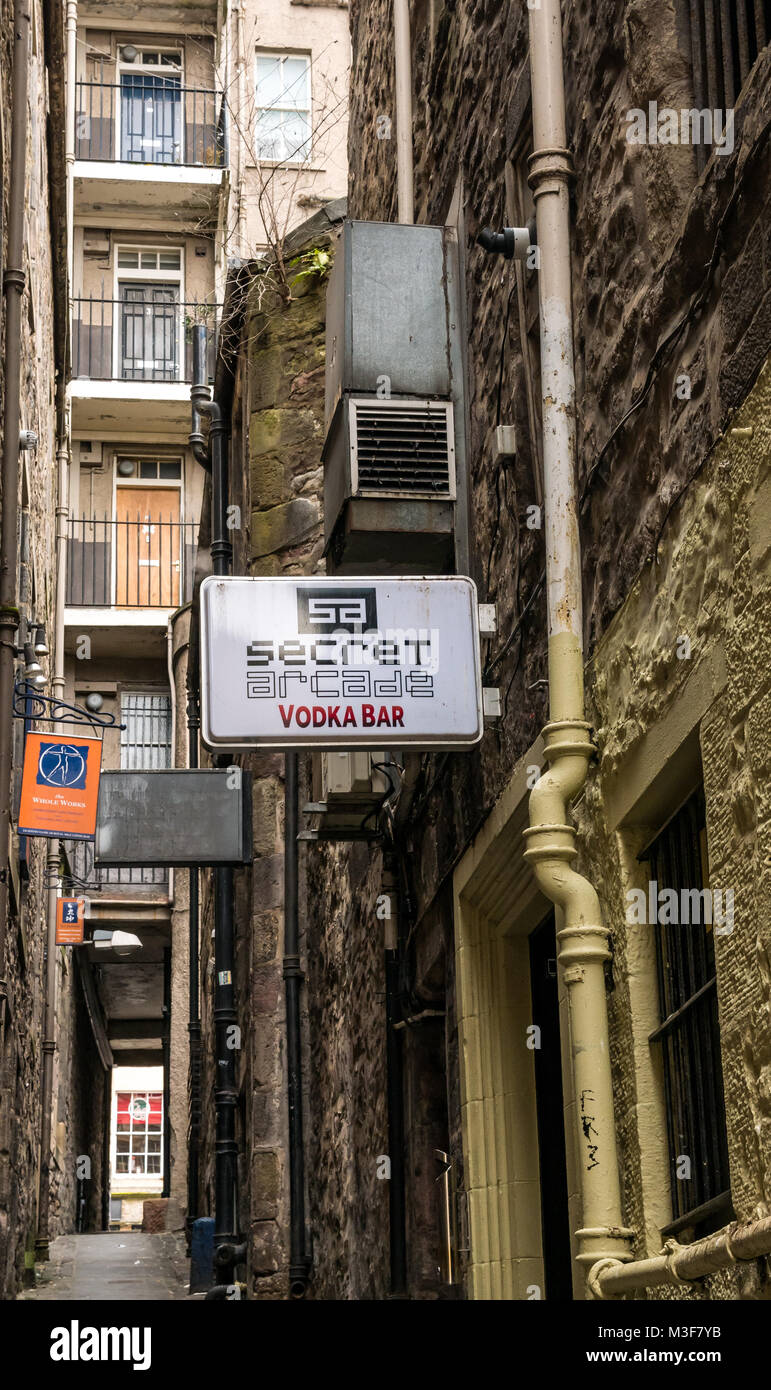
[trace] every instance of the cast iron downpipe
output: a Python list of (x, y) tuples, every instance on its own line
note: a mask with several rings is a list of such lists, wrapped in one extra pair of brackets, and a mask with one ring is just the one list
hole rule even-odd
[(17, 593), (21, 335), (22, 302), (25, 290), (24, 255), (24, 213), (26, 198), (26, 159), (30, 26), (30, 0), (15, 0), (9, 197), (8, 208), (7, 262), (3, 274), (3, 291), (5, 298), (5, 357), (2, 480), (2, 517), (0, 525), (0, 1040), (5, 1028), (8, 992), (6, 962), (12, 786), (13, 719), (12, 714), (15, 650), (14, 634), (19, 623)]
[[(217, 867), (214, 872), (215, 946), (214, 1014), (216, 1071), (214, 1084), (216, 1116), (215, 1165), (215, 1261), (221, 1281), (229, 1283), (237, 1250), (236, 1217), (237, 1150), (235, 1135), (235, 1121), (237, 1100), (234, 1039), (237, 1020), (235, 1005), (234, 972), (233, 873), (230, 867)], [(232, 546), (227, 537), (226, 513), (228, 497), (225, 426), (219, 403), (210, 399), (205, 381), (206, 327), (198, 324), (193, 331), (193, 368), (194, 384), (191, 389), (194, 429), (189, 439), (196, 458), (200, 460), (203, 437), (196, 428), (202, 414), (210, 419), (209, 448), (212, 482), (212, 531), (211, 554), (214, 575), (225, 576), (230, 572)]]
[[(188, 937), (189, 959), (189, 1138), (187, 1184), (187, 1229), (192, 1234), (192, 1223), (198, 1216), (199, 1157), (200, 1147), (200, 1063), (201, 1035), (199, 989), (199, 880), (197, 867), (189, 869), (189, 914)], [(192, 689), (188, 689), (187, 713), (189, 746), (188, 764), (191, 769), (199, 766), (198, 733), (200, 723), (198, 702)]]
[(569, 183), (573, 165), (567, 145), (560, 0), (539, 0), (538, 8), (529, 10), (530, 55), (534, 152), (529, 160), (540, 252), (539, 288), (549, 689), (549, 721), (544, 730), (546, 769), (531, 792), (525, 856), (544, 895), (562, 911), (562, 924), (558, 934), (558, 957), (568, 998), (583, 1223), (576, 1233), (578, 1263), (587, 1271), (600, 1260), (629, 1261), (632, 1231), (623, 1226), (610, 1056), (604, 966), (611, 953), (596, 887), (572, 867), (577, 853), (576, 832), (569, 815), (570, 803), (583, 787), (594, 751), (589, 723), (585, 720), (581, 550), (577, 508), (575, 392), (571, 279)]
[(384, 852), (382, 890), (389, 898), (390, 916), (384, 920), (385, 934), (386, 1043), (388, 1149), (390, 1165), (389, 1196), (390, 1271), (391, 1294), (398, 1296), (405, 1295), (407, 1281), (403, 1082), (402, 1036), (396, 1025), (400, 1020), (399, 895), (394, 851), (389, 849)]
[[(46, 853), (47, 897), (44, 1027), (42, 1054), (40, 1148), (39, 1166), (40, 1173), (36, 1246), (36, 1259), (41, 1262), (49, 1260), (49, 1234), (53, 1076), (56, 1045), (55, 1034), (56, 1012), (56, 922), (58, 895), (57, 883), (60, 855), (60, 841), (50, 839)], [(56, 513), (56, 570), (55, 615), (51, 658), (53, 665), (52, 692), (55, 699), (63, 701), (65, 696), (64, 615), (66, 592), (68, 489), (68, 449), (65, 429), (61, 428), (57, 450), (58, 474), (58, 493)], [(59, 722), (54, 725), (56, 734), (66, 735), (66, 726)]]
[(299, 950), (298, 887), (298, 754), (294, 751), (285, 753), (285, 850), (284, 867), (285, 889), (283, 977), (285, 982), (287, 1050), (287, 1087), (289, 1142), (290, 1210), (290, 1296), (297, 1299), (305, 1297), (310, 1261), (306, 1253), (303, 1127), (303, 1106), (300, 1001), (302, 974)]

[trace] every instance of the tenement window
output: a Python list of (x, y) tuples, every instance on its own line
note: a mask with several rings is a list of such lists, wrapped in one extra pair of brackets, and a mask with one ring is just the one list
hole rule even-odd
[(695, 1235), (716, 1229), (732, 1216), (716, 985), (714, 932), (730, 930), (733, 924), (733, 898), (710, 890), (708, 883), (705, 802), (700, 788), (668, 823), (642, 857), (649, 864), (649, 922), (655, 932), (661, 1025), (650, 1036), (651, 1044), (660, 1051), (667, 1116), (673, 1221), (666, 1233), (692, 1228)]
[(121, 733), (121, 769), (142, 771), (164, 769), (171, 767), (171, 716), (169, 696), (164, 694), (143, 694), (124, 691), (121, 696), (121, 722), (126, 726)]
[(310, 57), (306, 55), (267, 53), (262, 52), (257, 54), (256, 77), (257, 115), (256, 126), (256, 158), (263, 161), (300, 163), (309, 159), (311, 152), (311, 118)]

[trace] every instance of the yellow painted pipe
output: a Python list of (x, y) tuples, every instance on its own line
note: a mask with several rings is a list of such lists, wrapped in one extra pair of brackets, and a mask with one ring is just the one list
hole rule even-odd
[(584, 784), (593, 748), (584, 708), (581, 564), (575, 473), (575, 399), (570, 268), (569, 180), (573, 169), (566, 141), (560, 0), (541, 0), (529, 13), (534, 149), (530, 165), (538, 232), (546, 570), (550, 720), (543, 733), (548, 767), (531, 793), (525, 855), (545, 896), (562, 910), (564, 923), (558, 934), (559, 958), (568, 992), (574, 1088), (577, 1111), (583, 1225), (577, 1233), (578, 1260), (587, 1270), (601, 1261), (629, 1261), (632, 1231), (623, 1226), (610, 1064), (604, 967), (611, 954), (595, 888), (571, 866), (577, 853), (575, 831), (568, 818), (569, 803)]

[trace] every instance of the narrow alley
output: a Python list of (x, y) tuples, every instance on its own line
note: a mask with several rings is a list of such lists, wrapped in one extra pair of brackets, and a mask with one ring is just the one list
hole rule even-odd
[[(58, 1360), (109, 1360), (122, 1332), (183, 1326), (167, 1346), (194, 1361), (200, 1329), (186, 1302), (240, 1302), (199, 1321), (252, 1336), (271, 1317), (311, 1320), (335, 1304), (478, 1304), (512, 1304), (516, 1339), (577, 1360), (605, 1318), (640, 1338), (643, 1360), (692, 1352), (665, 1319), (721, 1330), (771, 1292), (771, 0), (0, 0), (0, 1297), (29, 1327), (68, 1313)], [(209, 1337), (218, 1383), (230, 1372), (231, 1344)]]
[(43, 1269), (36, 1287), (23, 1291), (19, 1296), (21, 1301), (173, 1301), (188, 1298), (189, 1261), (186, 1257), (184, 1238), (170, 1233), (148, 1234), (122, 1232), (59, 1236), (50, 1245), (50, 1257)]

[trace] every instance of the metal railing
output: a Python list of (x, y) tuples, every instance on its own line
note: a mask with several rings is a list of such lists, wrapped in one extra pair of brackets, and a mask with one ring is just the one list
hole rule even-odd
[(76, 84), (76, 159), (148, 164), (221, 168), (225, 166), (227, 156), (225, 102), (223, 94), (212, 90), (184, 87), (173, 77), (147, 73), (124, 74), (120, 83), (80, 81)]
[(94, 867), (94, 847), (92, 843), (80, 841), (65, 841), (65, 849), (71, 873), (74, 892), (79, 893), (99, 892), (109, 887), (156, 888), (168, 895), (169, 872), (167, 868), (124, 865), (113, 867)]
[(191, 521), (182, 522), (138, 512), (135, 518), (73, 518), (68, 521), (66, 604), (73, 607), (175, 608), (192, 599), (197, 543), (197, 524)]
[(213, 380), (216, 357), (218, 305), (195, 302), (180, 303), (174, 296), (174, 290), (160, 285), (149, 290), (127, 286), (123, 298), (81, 297), (72, 300), (72, 342), (73, 374), (74, 378), (152, 382), (193, 382), (193, 327), (203, 323), (211, 330), (207, 334), (207, 375)]

